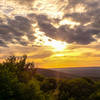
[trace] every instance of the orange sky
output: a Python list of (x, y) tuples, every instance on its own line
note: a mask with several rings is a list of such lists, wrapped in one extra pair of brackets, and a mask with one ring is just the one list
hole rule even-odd
[(25, 54), (28, 56), (28, 61), (31, 62), (35, 62), (36, 67), (47, 68), (54, 68), (75, 67), (83, 67), (96, 66), (100, 66), (100, 24), (98, 23), (100, 20), (99, 16), (100, 12), (98, 12), (100, 9), (100, 1), (98, 0), (93, 0), (91, 3), (91, 0), (76, 0), (78, 1), (70, 0), (22, 0), (22, 2), (19, 0), (4, 0), (0, 1), (0, 62), (8, 56), (14, 55), (17, 56), (21, 56)]

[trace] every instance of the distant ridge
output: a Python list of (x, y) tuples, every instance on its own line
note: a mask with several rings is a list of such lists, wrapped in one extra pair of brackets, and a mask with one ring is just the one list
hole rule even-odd
[(53, 70), (47, 69), (42, 69), (38, 68), (37, 71), (37, 73), (39, 73), (47, 77), (62, 78), (73, 78), (78, 77), (71, 74), (68, 74), (66, 73)]
[(100, 78), (100, 67), (73, 67), (69, 68), (52, 68), (49, 70), (53, 70), (66, 73), (71, 74), (82, 77), (96, 77)]
[(78, 67), (74, 68), (56, 68), (46, 69), (42, 69), (38, 68), (37, 71), (39, 73), (47, 77), (63, 78), (74, 78), (85, 77), (89, 77), (95, 79), (100, 79), (100, 66), (99, 68), (97, 67), (83, 67), (79, 68), (81, 67)]
[(47, 77), (63, 78), (69, 78), (67, 79), (72, 78), (87, 77), (89, 77), (95, 79), (100, 79), (100, 68), (93, 68), (95, 67), (87, 68), (83, 67), (81, 68), (77, 67), (79, 68), (58, 68), (46, 69), (42, 69), (38, 68), (37, 71), (39, 73)]

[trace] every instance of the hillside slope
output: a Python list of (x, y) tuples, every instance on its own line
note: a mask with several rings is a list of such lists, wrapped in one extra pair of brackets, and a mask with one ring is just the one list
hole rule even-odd
[(62, 72), (56, 71), (48, 69), (42, 69), (38, 68), (37, 71), (37, 73), (39, 73), (47, 77), (62, 78), (71, 78), (78, 77), (71, 74), (69, 74)]
[(62, 68), (48, 69), (42, 69), (38, 68), (37, 71), (37, 73), (39, 73), (47, 77), (62, 78), (76, 78), (83, 77), (87, 77), (95, 79), (100, 79), (100, 68)]

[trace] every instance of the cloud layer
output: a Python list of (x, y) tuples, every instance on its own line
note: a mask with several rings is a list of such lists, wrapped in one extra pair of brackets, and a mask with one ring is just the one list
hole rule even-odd
[[(37, 5), (39, 5), (36, 10), (36, 12), (31, 13), (27, 13), (27, 15), (17, 15), (16, 11), (13, 16), (13, 9), (10, 13), (12, 14), (10, 16), (6, 11), (5, 18), (0, 16), (0, 46), (2, 46), (6, 47), (10, 44), (18, 44), (26, 46), (32, 42), (33, 42), (35, 38), (34, 36), (35, 32), (35, 28), (32, 27), (32, 23), (33, 25), (37, 23), (36, 29), (37, 28), (39, 28), (40, 31), (45, 33), (45, 35), (53, 39), (65, 41), (69, 43), (74, 43), (86, 45), (98, 40), (100, 37), (100, 1), (98, 0), (92, 0), (94, 1), (86, 0), (63, 0), (59, 0), (50, 2), (50, 1), (47, 2), (44, 0), (41, 2), (38, 0), (37, 1), (33, 0), (8, 0), (10, 1), (14, 1), (24, 5), (25, 6), (26, 4), (29, 5), (33, 4), (37, 2)], [(71, 19), (72, 22), (81, 23), (78, 25), (74, 25), (74, 27), (71, 27), (71, 24), (69, 24), (65, 22), (64, 24), (60, 24), (61, 21), (65, 19), (67, 19), (65, 20)], [(62, 13), (62, 16), (57, 18), (57, 15), (55, 18), (54, 16), (57, 12), (61, 12), (58, 14)], [(28, 9), (28, 7), (32, 8), (31, 11), (35, 9), (37, 7), (31, 6), (27, 6)], [(47, 10), (47, 6), (43, 4), (49, 4), (47, 3), (51, 3), (49, 7), (48, 5), (48, 13)], [(50, 14), (50, 11), (52, 11), (52, 8), (54, 9), (55, 14), (51, 12)], [(59, 4), (62, 6), (58, 7), (58, 5)], [(39, 12), (39, 7), (41, 8)], [(64, 4), (66, 1), (66, 5)], [(40, 7), (44, 6), (43, 7), (43, 8)], [(55, 4), (55, 9), (54, 7)], [(53, 4), (54, 2), (54, 5)], [(17, 12), (17, 9), (16, 10)]]
[[(7, 19), (6, 23), (1, 23), (0, 26), (0, 39), (1, 43), (0, 41), (1, 46), (6, 46), (11, 43), (13, 44), (17, 44), (26, 45), (30, 42), (29, 41), (33, 41), (34, 39), (33, 32), (34, 34), (33, 28), (32, 30), (31, 20), (30, 22), (27, 18), (20, 16), (15, 16), (15, 18), (13, 19), (7, 18)], [(28, 38), (28, 41), (25, 40), (26, 39), (22, 37), (25, 36)]]
[[(80, 23), (80, 25), (73, 27), (75, 28), (70, 28), (70, 24), (69, 26), (68, 23), (67, 23), (63, 25), (61, 25), (57, 28), (56, 28), (52, 25), (53, 21), (49, 22), (45, 15), (45, 19), (41, 19), (41, 17), (38, 21), (39, 26), (42, 32), (43, 30), (46, 34), (48, 36), (52, 38), (61, 40), (65, 41), (69, 43), (75, 43), (73, 42), (80, 44), (89, 44), (94, 41), (98, 41), (96, 40), (98, 39), (93, 37), (95, 36), (99, 38), (100, 34), (100, 17), (99, 19), (100, 13), (100, 1), (98, 0), (93, 0), (92, 2), (89, 0), (88, 1), (84, 0), (69, 0), (69, 5), (67, 6), (66, 7), (64, 11), (65, 11), (65, 13), (63, 17), (63, 19), (58, 20), (60, 21), (66, 18), (66, 20), (69, 18), (73, 20), (71, 21), (75, 21)], [(77, 8), (81, 6), (78, 5), (83, 5), (85, 11), (82, 11), (82, 8)], [(77, 11), (77, 9), (80, 9), (80, 11)]]

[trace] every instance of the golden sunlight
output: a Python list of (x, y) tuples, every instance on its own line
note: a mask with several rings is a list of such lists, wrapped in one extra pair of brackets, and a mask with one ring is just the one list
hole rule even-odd
[(54, 51), (62, 51), (66, 48), (67, 44), (66, 42), (63, 42), (59, 40), (59, 41), (56, 40), (46, 36), (44, 32), (39, 31), (38, 27), (35, 32), (37, 33), (33, 35), (36, 37), (36, 38), (34, 42), (35, 46), (36, 45), (42, 46), (40, 45), (45, 46), (47, 46), (51, 48), (53, 52)]
[(60, 21), (59, 25), (66, 25), (66, 24), (70, 25), (70, 28), (74, 28), (74, 26), (79, 26), (81, 24), (78, 22), (76, 22), (69, 18), (65, 19), (62, 19), (64, 20)]
[(60, 41), (54, 40), (52, 39), (51, 41), (47, 41), (44, 43), (48, 46), (51, 46), (53, 49), (53, 51), (62, 51), (66, 48), (67, 44), (68, 43)]

